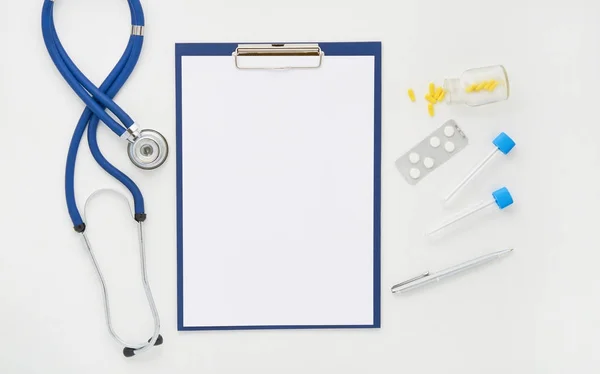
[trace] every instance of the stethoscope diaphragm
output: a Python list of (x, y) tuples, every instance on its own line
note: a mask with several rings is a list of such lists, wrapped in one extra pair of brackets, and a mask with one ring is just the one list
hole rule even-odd
[(155, 169), (163, 165), (167, 158), (168, 154), (168, 144), (165, 138), (158, 132), (154, 130), (144, 129), (136, 139), (128, 145), (128, 155), (132, 163), (138, 167), (145, 170), (150, 170)]

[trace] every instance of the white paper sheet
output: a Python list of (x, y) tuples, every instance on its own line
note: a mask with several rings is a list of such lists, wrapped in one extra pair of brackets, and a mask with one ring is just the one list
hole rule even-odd
[(231, 56), (184, 56), (182, 62), (183, 258), (183, 327), (369, 325), (374, 324), (374, 246), (373, 242), (374, 198), (374, 56), (343, 57), (326, 56), (322, 67), (317, 69), (267, 70), (237, 70)]

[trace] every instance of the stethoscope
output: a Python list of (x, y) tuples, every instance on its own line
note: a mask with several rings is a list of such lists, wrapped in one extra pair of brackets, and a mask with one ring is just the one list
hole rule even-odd
[[(65, 190), (68, 211), (76, 232), (80, 233), (97, 272), (102, 287), (106, 321), (111, 336), (124, 347), (123, 352), (126, 357), (131, 357), (162, 343), (163, 339), (159, 332), (160, 328), (160, 321), (147, 278), (143, 223), (146, 219), (143, 196), (140, 190), (132, 180), (108, 161), (103, 155), (97, 142), (97, 129), (100, 120), (107, 125), (115, 134), (128, 141), (128, 154), (131, 161), (138, 167), (148, 170), (157, 168), (165, 162), (168, 154), (168, 143), (161, 134), (152, 130), (140, 130), (128, 114), (112, 100), (123, 86), (135, 67), (140, 55), (143, 42), (144, 22), (143, 10), (139, 0), (128, 0), (132, 22), (132, 31), (126, 50), (119, 61), (100, 87), (96, 87), (75, 65), (62, 46), (55, 29), (53, 17), (54, 0), (45, 0), (42, 13), (42, 29), (45, 44), (54, 63), (69, 85), (87, 106), (76, 127), (69, 148), (66, 165)], [(118, 336), (112, 326), (107, 288), (86, 232), (86, 225), (77, 206), (74, 190), (74, 174), (78, 150), (86, 128), (89, 147), (95, 160), (103, 169), (120, 182), (130, 191), (134, 202), (133, 217), (137, 223), (143, 283), (146, 295), (154, 320), (154, 333), (148, 341), (141, 344), (129, 344)], [(107, 113), (106, 108), (121, 122), (114, 119)]]

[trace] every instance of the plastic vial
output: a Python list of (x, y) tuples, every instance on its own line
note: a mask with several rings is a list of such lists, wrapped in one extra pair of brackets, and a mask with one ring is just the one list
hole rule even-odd
[[(491, 66), (471, 69), (464, 71), (459, 78), (452, 78), (444, 80), (444, 89), (446, 92), (446, 102), (449, 104), (465, 104), (471, 106), (477, 106), (505, 100), (509, 98), (509, 81), (506, 71), (502, 65)], [(480, 86), (478, 90), (472, 89), (476, 86)]]
[(433, 235), (454, 224), (486, 208), (495, 204), (501, 210), (505, 209), (506, 207), (511, 206), (514, 202), (512, 195), (506, 187), (504, 187), (497, 190), (492, 193), (492, 199), (488, 200), (467, 208), (454, 217), (450, 220), (440, 225), (436, 228), (428, 232), (427, 235)]

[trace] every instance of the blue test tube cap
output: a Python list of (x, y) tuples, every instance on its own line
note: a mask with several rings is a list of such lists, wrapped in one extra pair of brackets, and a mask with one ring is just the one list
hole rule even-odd
[(512, 196), (509, 191), (506, 187), (497, 190), (492, 194), (494, 198), (496, 203), (500, 209), (503, 209), (513, 204), (514, 201)]
[(516, 144), (515, 143), (513, 139), (509, 137), (506, 133), (502, 132), (494, 139), (493, 143), (500, 151), (506, 155), (507, 154), (513, 149)]

